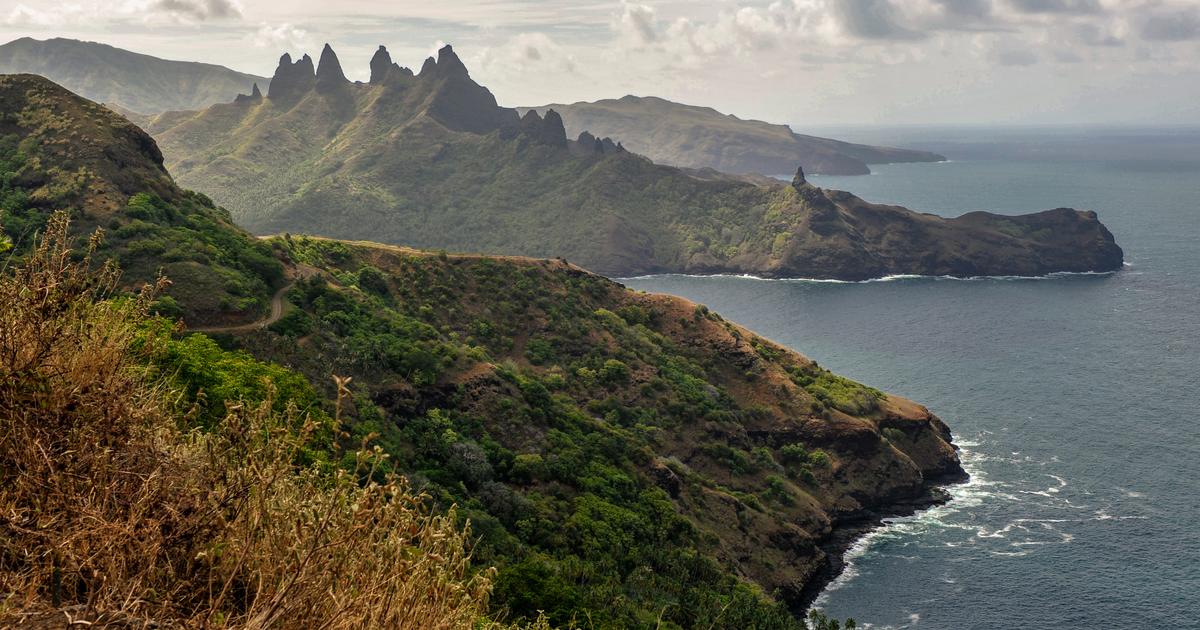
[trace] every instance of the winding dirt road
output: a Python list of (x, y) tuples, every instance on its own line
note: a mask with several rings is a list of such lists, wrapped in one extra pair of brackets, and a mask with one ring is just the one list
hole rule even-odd
[(267, 327), (281, 319), (284, 311), (284, 295), (300, 280), (320, 272), (313, 268), (300, 267), (286, 284), (275, 292), (270, 301), (271, 313), (266, 317), (249, 323), (230, 326), (217, 326), (189, 327), (188, 330), (192, 332), (213, 333), (226, 333), (233, 334), (251, 332)]

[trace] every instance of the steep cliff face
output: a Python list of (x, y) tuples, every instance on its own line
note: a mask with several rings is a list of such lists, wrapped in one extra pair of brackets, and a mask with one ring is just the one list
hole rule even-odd
[[(447, 45), (414, 76), (393, 68), (385, 50), (376, 52), (372, 83), (323, 92), (313, 88), (311, 62), (294, 81), (292, 63), (281, 65), (268, 98), (255, 106), (218, 105), (201, 112), (163, 114), (147, 126), (163, 147), (170, 167), (184, 184), (204, 190), (231, 209), (242, 224), (259, 233), (298, 232), (481, 253), (566, 257), (598, 272), (619, 276), (661, 272), (730, 273), (857, 280), (890, 274), (1022, 275), (1069, 271), (1109, 271), (1121, 267), (1121, 252), (1094, 214), (1006, 217), (983, 213), (951, 220), (864, 202), (850, 194), (710, 171), (687, 171), (655, 164), (610, 139), (582, 132), (571, 141), (557, 111), (518, 113), (498, 106), (490, 91), (473, 81), (461, 59)], [(276, 84), (288, 88), (275, 99)]]

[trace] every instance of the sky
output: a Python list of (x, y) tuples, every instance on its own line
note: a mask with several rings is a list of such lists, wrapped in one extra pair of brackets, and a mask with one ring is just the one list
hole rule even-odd
[(1091, 124), (1200, 125), (1200, 0), (615, 0), (391, 0), (0, 0), (0, 39), (65, 37), (97, 41), (164, 58), (203, 61), (269, 77), (282, 53), (318, 55), (324, 42), (333, 45), (350, 79), (367, 79), (368, 61), (378, 45), (386, 45), (397, 63), (415, 68), (443, 43), (452, 43), (475, 79), (492, 90), (502, 105), (514, 106), (652, 95), (801, 128), (828, 125)]

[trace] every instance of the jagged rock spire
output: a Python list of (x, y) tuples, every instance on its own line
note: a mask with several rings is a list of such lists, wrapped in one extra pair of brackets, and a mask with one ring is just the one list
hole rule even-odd
[(344, 73), (336, 54), (328, 43), (325, 43), (315, 75), (316, 88), (320, 91), (328, 91), (350, 83)]
[(260, 102), (263, 97), (257, 83), (254, 82), (251, 95), (239, 94), (235, 97), (234, 104), (248, 104)]
[(380, 45), (370, 62), (370, 84), (376, 84), (382, 83), (395, 66), (385, 46)]
[(281, 57), (268, 91), (268, 99), (284, 101), (295, 99), (310, 90), (315, 85), (315, 72), (312, 60), (306, 53), (300, 60), (293, 63), (290, 55), (285, 53)]
[(797, 189), (801, 188), (807, 184), (806, 178), (802, 166), (799, 166), (795, 175), (792, 181), (792, 186)]
[(425, 77), (429, 76), (435, 72), (437, 65), (436, 60), (432, 57), (428, 57), (424, 62), (419, 73), (419, 76)]
[(566, 137), (565, 126), (562, 118), (555, 110), (551, 109), (546, 112), (543, 120), (544, 132), (543, 130), (544, 138), (550, 143), (559, 146), (566, 146)]
[(519, 125), (521, 132), (539, 143), (554, 146), (566, 146), (567, 142), (562, 120), (556, 112), (549, 110), (544, 118), (531, 108), (520, 120)]
[(466, 76), (469, 74), (465, 65), (454, 51), (451, 45), (447, 44), (438, 51), (437, 65), (438, 73), (443, 76), (460, 75)]

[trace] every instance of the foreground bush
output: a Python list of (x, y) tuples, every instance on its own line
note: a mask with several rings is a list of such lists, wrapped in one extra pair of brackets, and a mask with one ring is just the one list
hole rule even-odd
[(323, 427), (291, 406), (278, 413), (274, 400), (229, 403), (224, 420), (202, 431), (190, 428), (179, 393), (143, 369), (144, 327), (153, 289), (138, 299), (111, 299), (118, 275), (110, 265), (94, 271), (90, 254), (73, 261), (67, 246), (67, 219), (61, 213), (52, 218), (40, 244), (19, 267), (0, 275), (0, 445), (0, 626), (61, 626), (68, 621), (132, 626), (151, 619), (161, 626), (236, 628), (467, 628), (479, 623), (490, 589), (490, 572), (474, 574), (468, 570), (467, 533), (455, 526), (455, 515), (432, 516), (399, 479), (379, 473), (380, 452), (360, 451), (353, 473), (320, 464), (300, 464), (309, 442)]

